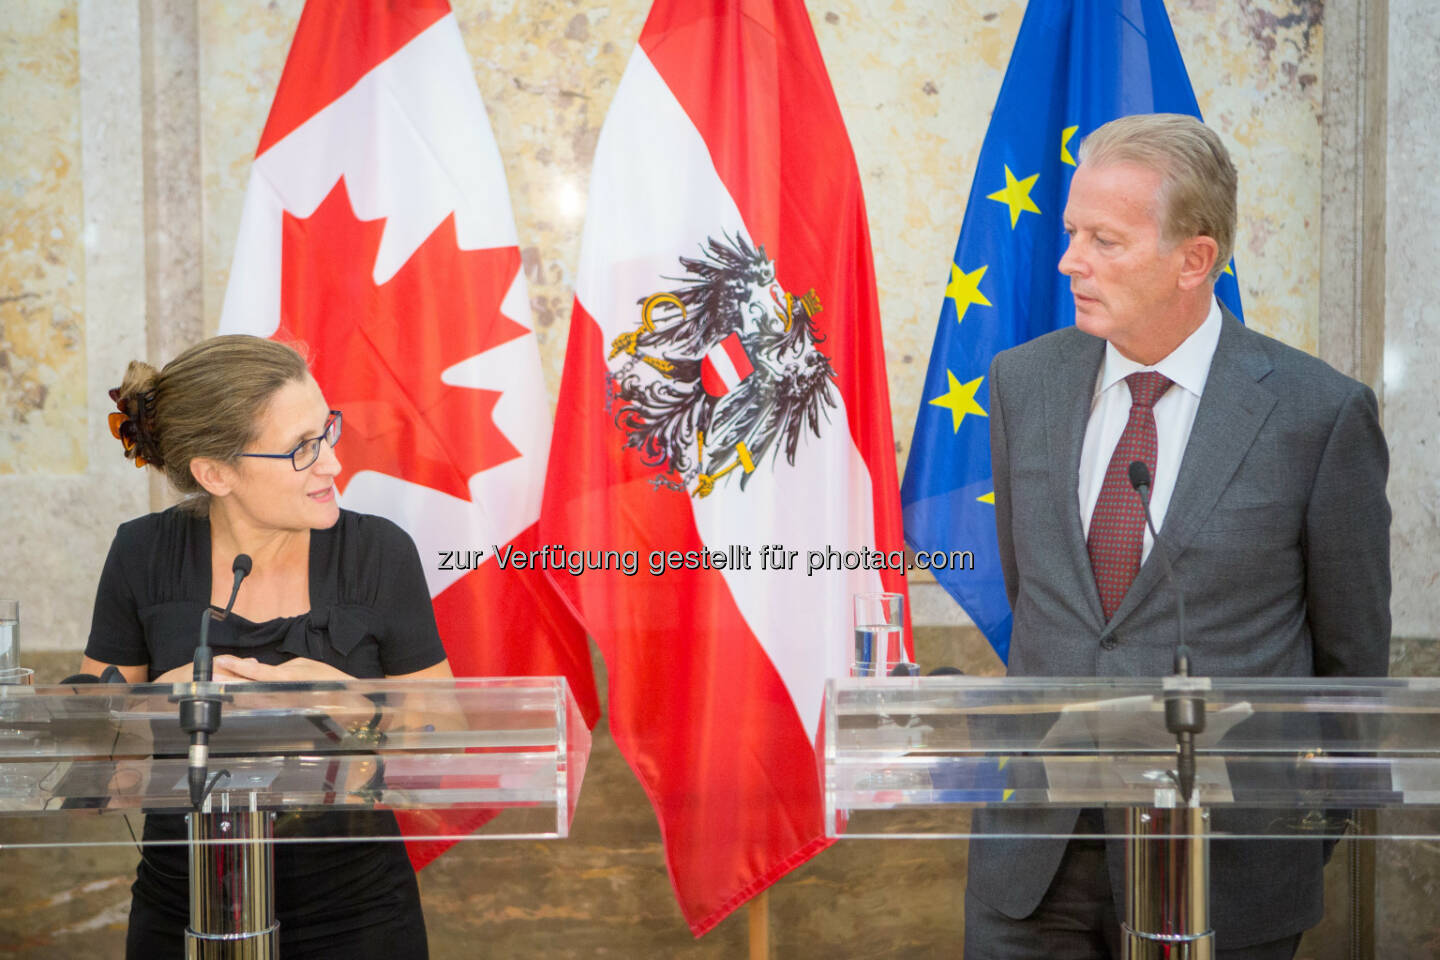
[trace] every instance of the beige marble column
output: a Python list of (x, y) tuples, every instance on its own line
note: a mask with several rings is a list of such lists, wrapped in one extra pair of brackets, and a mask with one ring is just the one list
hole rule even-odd
[[(1440, 399), (1436, 399), (1440, 365), (1440, 288), (1434, 279), (1440, 258), (1440, 163), (1440, 89), (1435, 82), (1436, 51), (1440, 49), (1440, 15), (1430, 0), (1389, 0), (1386, 148), (1385, 297), (1383, 370), (1385, 427), (1391, 450), (1390, 499), (1393, 507), (1392, 548), (1394, 641), (1391, 672), (1407, 675), (1440, 676), (1440, 459)], [(1377, 956), (1433, 956), (1440, 930), (1432, 893), (1440, 883), (1440, 855), (1434, 843), (1389, 841), (1377, 846)], [(1403, 825), (1440, 835), (1440, 815), (1411, 816)]]
[(1393, 610), (1396, 636), (1429, 640), (1430, 652), (1414, 651), (1414, 666), (1429, 674), (1440, 673), (1440, 659), (1433, 648), (1440, 631), (1440, 460), (1440, 399), (1437, 395), (1437, 371), (1440, 367), (1440, 289), (1435, 280), (1440, 253), (1440, 91), (1435, 82), (1436, 53), (1440, 48), (1440, 15), (1427, 0), (1390, 0), (1387, 148), (1384, 388), (1386, 426), (1392, 453), (1390, 494), (1395, 513), (1392, 542), (1395, 583)]
[[(203, 216), (200, 163), (198, 61), (198, 14), (196, 0), (140, 0), (144, 205), (147, 319), (146, 358), (158, 367), (206, 336), (202, 315)], [(159, 510), (178, 499), (160, 472), (149, 472), (150, 508)]]
[[(1321, 253), (1318, 354), (1337, 369), (1371, 386), (1384, 405), (1382, 358), (1385, 341), (1385, 289), (1386, 145), (1388, 0), (1332, 0), (1325, 8), (1326, 39), (1324, 121), (1322, 148)], [(1344, 884), (1348, 896), (1332, 902), (1321, 930), (1329, 934), (1322, 939), (1337, 956), (1373, 956), (1376, 945), (1377, 891), (1376, 852), (1379, 842), (1354, 838), (1339, 847), (1326, 892), (1333, 894), (1336, 883)], [(1373, 810), (1358, 814), (1356, 834), (1374, 832), (1391, 819)]]
[[(50, 0), (7, 7), (7, 30), (20, 41), (4, 47), (5, 97), (20, 108), (7, 112), (6, 176), (21, 189), (6, 194), (27, 230), (5, 230), (5, 310), (6, 409), (5, 444), (0, 454), (0, 504), (4, 505), (6, 549), (0, 552), (0, 586), (22, 600), (22, 642), (26, 650), (66, 649), (78, 656), (87, 635), (96, 579), (116, 524), (146, 509), (145, 477), (123, 460), (105, 421), (112, 406), (104, 391), (118, 382), (121, 358), (143, 355), (145, 340), (144, 257), (140, 134), (139, 21), (137, 4), (112, 0)], [(22, 149), (19, 158), (8, 148), (10, 138)]]
[(1326, 41), (1320, 223), (1319, 356), (1341, 371), (1365, 383), (1383, 397), (1381, 362), (1384, 342), (1385, 254), (1384, 250), (1386, 141), (1385, 136), (1388, 25), (1387, 0), (1332, 0), (1325, 7)]
[(200, 105), (198, 79), (198, 13), (195, 0), (141, 0), (142, 32), (141, 38), (144, 129), (143, 146), (147, 298), (151, 308), (146, 347), (153, 363), (161, 364), (204, 337), (202, 318), (202, 233), (203, 215), (200, 169)]

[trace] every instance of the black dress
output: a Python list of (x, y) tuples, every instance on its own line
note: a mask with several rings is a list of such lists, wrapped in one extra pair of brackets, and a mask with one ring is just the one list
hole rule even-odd
[[(387, 519), (344, 511), (332, 529), (311, 531), (309, 566), (310, 612), (257, 624), (234, 616), (212, 624), (209, 639), (216, 651), (278, 664), (298, 656), (322, 661), (361, 679), (419, 671), (445, 659), (419, 557), (407, 534)], [(363, 841), (354, 843), (276, 844), (274, 860), (282, 955), (286, 958), (425, 958), (428, 953), (416, 879), (402, 842)], [(174, 508), (120, 525), (101, 575), (86, 654), (100, 662), (128, 665), (148, 663), (150, 679), (192, 661), (201, 615), (211, 598), (211, 540), (208, 520)], [(183, 933), (188, 920), (188, 866), (185, 846), (145, 846), (133, 888), (127, 958), (183, 956)], [(276, 836), (398, 835), (394, 817), (388, 813), (287, 814), (277, 819)], [(184, 840), (187, 831), (180, 815), (147, 816), (145, 839)]]

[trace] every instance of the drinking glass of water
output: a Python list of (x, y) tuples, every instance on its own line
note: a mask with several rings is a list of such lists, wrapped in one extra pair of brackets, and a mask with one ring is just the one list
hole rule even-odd
[(19, 602), (15, 600), (0, 600), (0, 671), (20, 667), (19, 648)]
[(904, 609), (904, 596), (899, 593), (862, 593), (854, 595), (854, 640), (850, 659), (850, 677), (914, 676), (918, 674), (918, 669), (905, 648), (903, 637)]

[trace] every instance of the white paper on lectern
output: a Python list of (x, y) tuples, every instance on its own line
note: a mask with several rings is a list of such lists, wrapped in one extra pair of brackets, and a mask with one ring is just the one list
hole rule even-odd
[[(1165, 729), (1163, 701), (1148, 694), (1066, 705), (1039, 745), (1052, 753), (1044, 759), (1050, 801), (1098, 807), (1122, 794), (1147, 805), (1160, 791), (1174, 791), (1175, 736)], [(1233, 795), (1223, 757), (1197, 757), (1196, 784), (1202, 803), (1231, 802)], [(1233, 727), (1254, 713), (1248, 702), (1239, 702), (1206, 714), (1206, 729), (1195, 737), (1196, 749), (1214, 747)], [(1094, 762), (1096, 751), (1110, 755), (1104, 762)]]

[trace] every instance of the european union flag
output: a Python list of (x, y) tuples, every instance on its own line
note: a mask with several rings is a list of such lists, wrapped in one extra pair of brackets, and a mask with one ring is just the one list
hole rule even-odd
[[(998, 554), (988, 427), (988, 367), (995, 353), (1075, 321), (1068, 280), (1056, 269), (1066, 241), (1061, 218), (1082, 137), (1113, 118), (1142, 112), (1200, 113), (1162, 0), (1034, 0), (1027, 8), (979, 158), (948, 281), (901, 493), (906, 541), (917, 551), (972, 551), (974, 569), (934, 569), (935, 576), (985, 634), (1002, 660), (1007, 659), (1012, 620)], [(1216, 286), (1217, 295), (1237, 317), (1243, 317), (1232, 263)]]

